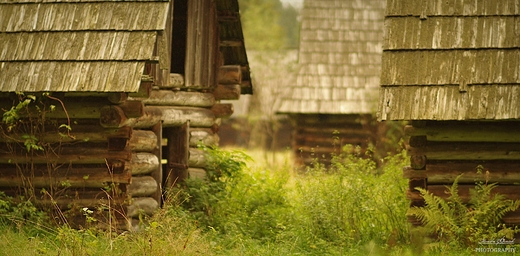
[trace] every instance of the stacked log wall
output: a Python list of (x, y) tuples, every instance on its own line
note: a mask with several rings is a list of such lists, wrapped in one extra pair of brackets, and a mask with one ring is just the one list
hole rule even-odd
[[(143, 104), (138, 101), (129, 101), (126, 93), (44, 93), (26, 94), (31, 97), (35, 96), (37, 100), (18, 111), (20, 117), (15, 128), (10, 129), (6, 123), (2, 123), (2, 147), (0, 155), (0, 190), (12, 197), (25, 196), (46, 210), (59, 209), (55, 211), (71, 219), (70, 224), (83, 225), (86, 221), (80, 209), (87, 208), (94, 210), (100, 226), (122, 229), (128, 229), (133, 219), (144, 211), (135, 209), (143, 206), (141, 198), (148, 198), (145, 213), (150, 214), (156, 207), (160, 198), (160, 191), (156, 181), (162, 178), (156, 176), (160, 168), (158, 159), (160, 155), (158, 144), (161, 140), (160, 128), (148, 127), (140, 129), (130, 126), (120, 126), (116, 127), (104, 126), (102, 120), (108, 119), (103, 109), (116, 107), (122, 110), (125, 118), (139, 118), (143, 110)], [(1, 95), (8, 97), (1, 100), (7, 106), (2, 106), (2, 110), (9, 110), (10, 106), (17, 105), (17, 97), (14, 93)], [(34, 149), (27, 148), (27, 145), (34, 145)], [(143, 81), (144, 88), (149, 82)]]
[[(410, 137), (407, 146), (407, 150), (410, 157), (410, 166), (403, 168), (404, 177), (409, 179), (408, 197), (411, 201), (411, 207), (425, 205), (423, 200), (416, 188), (420, 187), (426, 189), (431, 193), (445, 199), (449, 196), (446, 186), (451, 186), (458, 175), (462, 175), (459, 180), (459, 194), (464, 201), (468, 202), (470, 198), (470, 189), (474, 188), (477, 180), (488, 184), (495, 183), (499, 184), (492, 193), (500, 193), (511, 199), (516, 200), (520, 199), (520, 135), (516, 128), (520, 123), (516, 121), (412, 121), (405, 129), (405, 134)], [(520, 225), (520, 210), (506, 214), (503, 219), (504, 223), (510, 225)], [(415, 225), (420, 225), (419, 221), (413, 216), (408, 216), (410, 222)]]
[[(319, 115), (309, 114), (310, 115), (302, 114), (290, 117), (294, 124), (292, 145), (293, 151), (296, 157), (296, 163), (298, 166), (305, 165), (309, 165), (317, 160), (319, 162), (326, 165), (330, 164), (332, 154), (338, 155), (341, 154), (344, 146), (349, 145), (359, 148), (362, 156), (370, 144), (375, 143), (375, 138), (377, 127), (373, 125), (373, 118), (369, 115), (360, 115), (356, 114), (346, 115), (329, 115), (323, 114)], [(348, 153), (355, 153), (353, 151)]]
[[(55, 201), (61, 209), (70, 209), (72, 205), (79, 209), (111, 205), (112, 213), (118, 212), (117, 221), (110, 221), (113, 225), (123, 229), (130, 229), (136, 226), (141, 215), (150, 215), (160, 207), (165, 185), (170, 186), (191, 176), (201, 178), (205, 177), (207, 161), (204, 151), (198, 147), (218, 145), (219, 138), (217, 133), (221, 118), (231, 115), (234, 107), (230, 104), (220, 104), (215, 98), (215, 92), (205, 89), (189, 89), (178, 83), (180, 75), (171, 75), (176, 78), (173, 86), (150, 86), (151, 81), (143, 81), (141, 91), (130, 96), (125, 93), (74, 93), (58, 94), (54, 105), (65, 106), (45, 113), (45, 118), (56, 124), (69, 123), (71, 128), (70, 134), (62, 128), (48, 126), (44, 133), (39, 130), (37, 142), (51, 142), (55, 148), (44, 154), (37, 151), (31, 155), (26, 152), (23, 134), (2, 136), (2, 140), (9, 143), (3, 147), (0, 162), (3, 168), (0, 172), (0, 189), (15, 197), (28, 188), (34, 188), (34, 200), (41, 205), (48, 205)], [(52, 192), (46, 197), (36, 198), (43, 190)], [(6, 103), (2, 108), (8, 110), (12, 104)], [(1, 94), (6, 97), (16, 97), (9, 94)]]

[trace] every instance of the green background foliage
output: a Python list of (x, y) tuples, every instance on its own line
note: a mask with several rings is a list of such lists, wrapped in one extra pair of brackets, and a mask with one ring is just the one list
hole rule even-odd
[(241, 13), (241, 17), (246, 46), (248, 50), (279, 50), (285, 48), (297, 48), (299, 44), (299, 29), (300, 27), (298, 19), (299, 11), (289, 4), (285, 6), (278, 0), (239, 0)]

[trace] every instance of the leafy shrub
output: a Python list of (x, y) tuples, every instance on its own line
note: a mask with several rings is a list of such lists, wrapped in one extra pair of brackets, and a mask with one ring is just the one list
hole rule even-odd
[(445, 200), (428, 192), (426, 189), (418, 188), (427, 205), (423, 207), (414, 207), (409, 210), (409, 214), (414, 215), (423, 223), (428, 233), (432, 234), (444, 245), (456, 248), (470, 247), (474, 246), (481, 241), (495, 241), (501, 238), (513, 239), (514, 234), (519, 231), (501, 224), (501, 220), (507, 212), (515, 211), (520, 205), (520, 200), (514, 200), (506, 199), (503, 195), (491, 193), (493, 189), (497, 187), (497, 184), (490, 184), (482, 182), (477, 182), (475, 188), (470, 191), (470, 200), (467, 204), (463, 202), (458, 192), (458, 181), (461, 176), (460, 174), (449, 188), (449, 197)]
[(48, 215), (38, 209), (33, 205), (31, 201), (27, 200), (23, 197), (19, 197), (16, 201), (11, 197), (6, 196), (4, 192), (0, 192), (0, 224), (10, 226), (8, 225), (16, 224), (16, 226), (22, 226), (27, 223), (39, 225), (44, 223), (48, 221)]
[[(371, 158), (362, 158), (350, 153), (344, 153), (333, 158), (331, 167), (327, 170), (319, 166), (307, 170), (307, 173), (298, 179), (297, 186), (298, 211), (303, 213), (302, 228), (312, 234), (308, 239), (314, 243), (324, 242), (341, 247), (345, 246), (350, 247), (372, 241), (379, 245), (393, 244), (406, 241), (408, 232), (405, 214), (408, 202), (405, 196), (406, 180), (402, 178), (401, 170), (404, 159), (404, 154), (400, 154), (387, 158), (383, 161), (384, 167), (380, 169), (376, 168), (376, 164)], [(351, 148), (344, 148), (344, 152), (351, 152)]]
[(238, 151), (227, 151), (217, 148), (201, 147), (206, 153), (208, 160), (208, 164), (206, 168), (207, 179), (187, 179), (183, 185), (182, 183), (180, 189), (173, 192), (179, 194), (175, 197), (182, 207), (187, 210), (201, 223), (203, 227), (212, 226), (214, 214), (214, 209), (219, 202), (227, 197), (227, 193), (226, 189), (232, 184), (236, 184), (243, 174), (243, 170), (246, 168), (246, 161), (250, 159), (245, 153)]

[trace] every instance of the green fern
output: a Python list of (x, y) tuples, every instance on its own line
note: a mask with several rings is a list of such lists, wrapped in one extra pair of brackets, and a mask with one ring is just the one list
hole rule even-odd
[(470, 189), (470, 200), (467, 204), (463, 202), (458, 192), (458, 181), (461, 176), (460, 174), (449, 188), (447, 185), (450, 196), (445, 200), (428, 192), (427, 190), (420, 188), (415, 188), (420, 192), (426, 203), (425, 207), (414, 207), (410, 209), (408, 213), (417, 217), (429, 233), (435, 235), (440, 242), (446, 243), (456, 246), (466, 246), (474, 245), (484, 239), (494, 239), (504, 237), (511, 238), (516, 231), (501, 224), (501, 219), (509, 212), (514, 211), (520, 207), (520, 200), (510, 200), (499, 194), (491, 194), (492, 190), (497, 187), (497, 184), (489, 184), (477, 183), (474, 189)]

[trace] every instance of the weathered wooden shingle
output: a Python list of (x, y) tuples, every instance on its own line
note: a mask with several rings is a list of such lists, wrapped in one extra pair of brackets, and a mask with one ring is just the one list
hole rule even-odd
[(484, 1), (472, 0), (445, 1), (437, 0), (429, 1), (389, 0), (385, 21), (385, 34), (381, 78), (381, 101), (378, 109), (381, 120), (445, 120), (516, 119), (520, 118), (519, 106), (520, 84), (520, 2), (515, 0)]
[(376, 109), (381, 61), (381, 56), (383, 40), (383, 24), (385, 0), (360, 1), (324, 0), (326, 1), (305, 1), (302, 13), (302, 23), (299, 60), (299, 72), (295, 85), (287, 87), (287, 93), (279, 101), (278, 112), (283, 113), (357, 114), (374, 113)]
[(152, 58), (157, 32), (164, 29), (169, 5), (167, 1), (138, 0), (132, 1), (83, 1), (77, 0), (53, 1), (19, 0), (0, 0), (0, 40), (3, 44), (0, 54), (0, 90), (5, 91), (97, 91), (101, 92), (118, 91), (134, 92), (138, 90), (145, 63)]

